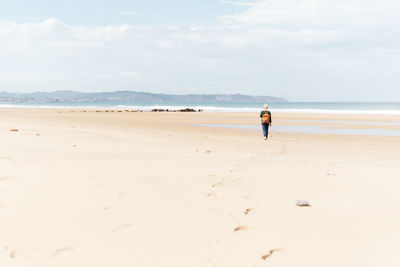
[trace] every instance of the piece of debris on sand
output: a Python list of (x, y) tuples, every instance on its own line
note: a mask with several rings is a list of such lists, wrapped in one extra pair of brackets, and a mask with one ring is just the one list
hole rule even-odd
[(297, 206), (302, 207), (311, 207), (311, 205), (308, 201), (304, 200), (297, 200), (296, 203)]
[(247, 208), (244, 212), (245, 215), (249, 214), (252, 210), (251, 208)]
[(236, 226), (238, 227), (234, 228), (233, 232), (235, 232), (245, 230), (247, 229), (247, 227), (243, 225), (239, 225), (241, 226)]
[(281, 251), (281, 249), (271, 249), (268, 254), (263, 255), (261, 256), (262, 260), (265, 260), (271, 256), (272, 256), (272, 254), (276, 252)]

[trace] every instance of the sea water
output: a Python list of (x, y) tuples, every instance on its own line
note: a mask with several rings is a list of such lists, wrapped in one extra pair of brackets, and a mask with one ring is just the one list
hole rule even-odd
[[(390, 129), (375, 129), (367, 128), (363, 129), (353, 128), (336, 128), (324, 126), (310, 125), (275, 125), (269, 130), (275, 132), (287, 132), (300, 133), (323, 134), (327, 134), (350, 135), (359, 135), (382, 136), (400, 136), (400, 130)], [(208, 127), (227, 128), (236, 129), (257, 130), (262, 132), (261, 125), (237, 124), (200, 124), (196, 126)], [(400, 123), (397, 124), (400, 126)]]
[[(53, 103), (14, 103), (0, 104), (0, 107), (29, 107), (52, 108), (70, 108), (103, 109), (118, 109), (137, 110), (150, 111), (153, 109), (163, 109), (176, 110), (186, 108), (200, 109), (206, 112), (257, 112), (263, 109), (263, 104), (235, 103), (203, 104), (205, 103), (172, 103), (164, 104), (148, 103), (104, 102), (76, 103), (57, 102)], [(269, 109), (273, 112), (313, 113), (360, 114), (387, 114), (400, 115), (400, 102), (284, 102), (282, 103), (269, 103)]]

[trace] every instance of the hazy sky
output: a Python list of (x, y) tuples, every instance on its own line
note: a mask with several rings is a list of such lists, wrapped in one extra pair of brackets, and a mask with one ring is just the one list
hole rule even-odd
[(365, 1), (361, 0), (257, 0), (253, 1), (181, 0), (158, 1), (118, 0), (109, 1), (79, 0), (60, 1), (48, 0), (0, 0), (0, 91), (29, 92), (34, 91), (75, 90), (91, 92), (98, 91), (132, 90), (160, 93), (238, 93), (260, 95), (282, 96), (294, 101), (400, 101), (400, 0)]

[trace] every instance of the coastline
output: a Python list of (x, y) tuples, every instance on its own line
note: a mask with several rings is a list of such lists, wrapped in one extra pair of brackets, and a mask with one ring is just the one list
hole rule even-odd
[[(177, 110), (188, 109), (201, 110), (205, 112), (259, 112), (261, 106), (257, 105), (236, 104), (212, 105), (190, 104), (178, 104), (174, 105), (158, 104), (136, 105), (126, 104), (118, 102), (116, 103), (108, 102), (100, 103), (81, 103), (77, 102), (75, 103), (25, 103), (18, 103), (0, 104), (0, 109), (4, 108), (51, 109), (70, 109), (93, 110), (127, 110), (132, 111), (132, 110), (148, 112), (154, 109), (162, 109)], [(270, 110), (275, 113), (316, 114), (331, 114), (378, 115), (400, 115), (400, 102), (348, 102), (289, 102), (282, 103), (271, 103)]]
[[(270, 141), (265, 142), (260, 131), (195, 126), (203, 123), (259, 125), (258, 113), (204, 112), (199, 113), (97, 112), (93, 110), (0, 108), (0, 142), (2, 149), (0, 179), (0, 223), (1, 245), (0, 264), (6, 266), (223, 266), (392, 266), (400, 262), (396, 255), (400, 233), (398, 229), (400, 201), (397, 196), (399, 190), (398, 169), (400, 162), (398, 155), (400, 137), (293, 133), (274, 131), (274, 125), (324, 125), (331, 127), (352, 127), (376, 129), (398, 129), (399, 115), (325, 114), (273, 113), (273, 124)], [(312, 207), (301, 208), (295, 205), (297, 200), (308, 200)]]

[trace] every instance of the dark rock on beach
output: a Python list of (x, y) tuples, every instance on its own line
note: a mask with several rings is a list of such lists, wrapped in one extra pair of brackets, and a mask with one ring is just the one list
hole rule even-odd
[(203, 112), (203, 110), (202, 109), (196, 110), (192, 108), (187, 108), (183, 109), (176, 110), (162, 109), (152, 109), (151, 112)]

